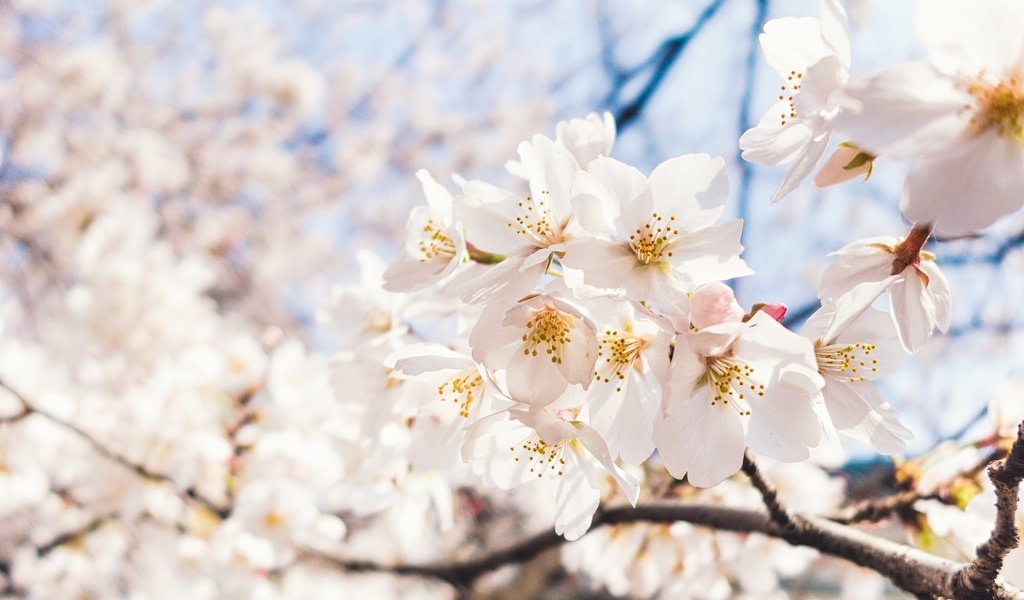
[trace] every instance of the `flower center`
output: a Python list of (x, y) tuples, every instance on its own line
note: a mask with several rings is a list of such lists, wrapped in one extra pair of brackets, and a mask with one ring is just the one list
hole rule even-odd
[(454, 257), (456, 251), (454, 243), (448, 235), (444, 232), (443, 228), (439, 227), (433, 219), (428, 219), (422, 230), (423, 235), (418, 244), (419, 250), (421, 254), (420, 263), (440, 257), (447, 259)]
[(787, 77), (787, 83), (781, 86), (781, 93), (778, 100), (787, 100), (789, 105), (789, 112), (780, 113), (780, 125), (785, 126), (788, 120), (792, 120), (797, 118), (794, 98), (801, 88), (801, 85), (804, 74), (793, 70)]
[(615, 392), (621, 392), (626, 370), (633, 366), (640, 368), (641, 351), (646, 341), (635, 337), (625, 335), (616, 330), (606, 330), (599, 343), (598, 358), (595, 368), (594, 377), (597, 382), (610, 383), (615, 380)]
[(562, 364), (562, 350), (565, 345), (571, 343), (569, 334), (573, 324), (572, 317), (552, 308), (547, 308), (536, 313), (526, 324), (527, 331), (522, 337), (524, 354), (536, 357), (540, 351), (548, 355), (553, 363)]
[(548, 190), (542, 190), (540, 199), (529, 196), (517, 203), (518, 213), (514, 221), (508, 221), (507, 225), (517, 234), (527, 239), (537, 247), (544, 248), (563, 241), (562, 225), (558, 222), (547, 203)]
[(467, 419), (474, 402), (482, 396), (483, 386), (483, 379), (477, 369), (468, 369), (438, 386), (437, 392), (442, 402), (449, 400), (458, 407), (460, 416)]
[(534, 434), (516, 446), (510, 446), (509, 450), (514, 456), (514, 462), (525, 462), (530, 465), (529, 472), (536, 474), (537, 478), (542, 478), (546, 471), (562, 477), (567, 463), (564, 458), (565, 443), (549, 444)]
[(749, 416), (751, 412), (746, 402), (747, 394), (752, 394), (761, 397), (765, 396), (765, 385), (754, 380), (755, 368), (726, 356), (713, 356), (706, 359), (708, 382), (712, 392), (712, 405), (719, 404), (734, 407), (741, 416)]
[(646, 224), (642, 227), (638, 227), (630, 237), (630, 245), (639, 262), (647, 265), (661, 262), (663, 258), (672, 257), (671, 246), (680, 234), (680, 230), (673, 225), (677, 218), (671, 214), (666, 222), (664, 216), (656, 212), (652, 212), (651, 216)]
[(970, 122), (981, 132), (993, 126), (1001, 137), (1009, 136), (1024, 144), (1024, 81), (1019, 75), (1012, 75), (994, 84), (984, 80), (980, 74), (968, 87), (968, 91), (975, 99), (975, 106), (966, 107), (974, 112)]
[(843, 344), (821, 345), (816, 344), (815, 351), (819, 372), (836, 374), (841, 379), (851, 382), (858, 382), (865, 381), (865, 374), (877, 372), (879, 361), (871, 355), (877, 349), (875, 344), (857, 342)]

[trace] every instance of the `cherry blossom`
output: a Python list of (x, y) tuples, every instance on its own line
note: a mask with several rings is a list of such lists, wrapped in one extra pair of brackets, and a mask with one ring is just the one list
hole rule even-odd
[(517, 401), (539, 406), (553, 403), (570, 384), (589, 386), (594, 379), (594, 368), (599, 345), (594, 324), (591, 319), (570, 302), (557, 295), (542, 292), (511, 306), (494, 303), (484, 309), (476, 326), (469, 337), (474, 359), (492, 369), (505, 369), (509, 393)]
[(472, 427), (463, 449), (463, 456), (483, 478), (485, 482), (503, 489), (510, 489), (532, 482), (544, 484), (551, 488), (556, 500), (555, 531), (570, 540), (578, 539), (589, 529), (593, 514), (601, 500), (604, 477), (611, 476), (631, 503), (635, 505), (639, 492), (639, 484), (633, 477), (616, 466), (601, 436), (588, 425), (574, 418), (577, 409), (563, 408), (553, 413), (543, 409), (527, 411), (520, 408), (513, 408), (483, 418)]
[(849, 78), (850, 56), (849, 24), (842, 3), (837, 0), (821, 0), (819, 18), (782, 18), (769, 21), (759, 38), (766, 60), (783, 80), (778, 100), (765, 114), (756, 126), (744, 133), (739, 142), (744, 160), (770, 165), (793, 163), (783, 181), (770, 199), (775, 203), (797, 188), (817, 165), (828, 146), (834, 121), (840, 109), (835, 96)]
[(927, 228), (916, 227), (907, 238), (883, 237), (868, 238), (854, 242), (833, 253), (838, 258), (825, 269), (818, 287), (818, 294), (822, 301), (836, 304), (836, 330), (842, 329), (842, 324), (855, 318), (870, 306), (880, 295), (889, 289), (892, 309), (891, 313), (901, 344), (910, 353), (918, 352), (928, 341), (936, 327), (944, 333), (949, 327), (951, 316), (951, 292), (948, 282), (936, 264), (934, 254), (920, 250), (929, 232)]
[(686, 477), (691, 484), (700, 487), (713, 486), (739, 470), (747, 447), (767, 456), (790, 462), (805, 459), (821, 439), (822, 429), (812, 401), (823, 385), (810, 343), (782, 326), (767, 314), (758, 313), (747, 322), (727, 322), (677, 336), (670, 381), (670, 394), (663, 406), (663, 414), (655, 424), (654, 440), (667, 469), (676, 478)]
[(918, 3), (916, 22), (918, 35), (932, 61), (901, 64), (875, 75), (852, 80), (843, 93), (844, 110), (836, 125), (862, 147), (876, 155), (916, 158), (916, 163), (908, 178), (899, 207), (910, 221), (933, 224), (938, 235), (964, 235), (988, 226), (1003, 216), (1019, 210), (1024, 200), (1019, 192), (1024, 185), (1024, 53), (1024, 7), (1012, 0), (983, 0), (966, 5), (950, 0)]
[[(837, 321), (834, 309), (828, 306), (820, 310), (807, 321), (801, 333), (813, 342), (818, 369), (825, 382), (821, 393), (832, 424), (840, 431), (871, 444), (882, 454), (895, 454), (903, 451), (907, 440), (914, 438), (912, 432), (903, 425), (895, 408), (885, 400), (872, 382), (903, 365), (907, 355), (900, 345), (891, 319), (887, 313), (870, 308), (851, 322)], [(834, 327), (838, 322), (841, 328)]]
[(582, 270), (585, 284), (606, 289), (622, 289), (627, 297), (639, 301), (653, 302), (666, 311), (682, 301), (686, 292), (704, 283), (748, 275), (753, 273), (739, 256), (742, 250), (739, 239), (743, 224), (738, 219), (715, 225), (722, 212), (728, 189), (723, 160), (705, 155), (685, 155), (663, 162), (646, 178), (634, 168), (610, 158), (600, 158), (590, 163), (586, 172), (578, 173), (574, 186), (574, 203), (582, 225), (592, 237), (569, 246), (562, 261), (567, 267)]

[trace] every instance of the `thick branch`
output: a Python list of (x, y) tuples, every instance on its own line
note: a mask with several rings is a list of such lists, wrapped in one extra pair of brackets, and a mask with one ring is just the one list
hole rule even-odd
[[(924, 597), (949, 597), (953, 595), (952, 583), (955, 575), (964, 565), (928, 554), (920, 550), (872, 535), (851, 527), (814, 517), (802, 517), (796, 527), (784, 528), (773, 522), (766, 512), (698, 504), (654, 503), (635, 507), (617, 507), (597, 512), (592, 526), (645, 522), (670, 523), (681, 521), (727, 531), (760, 533), (782, 539), (794, 545), (806, 546), (873, 570), (887, 577), (903, 590)], [(563, 543), (563, 539), (550, 530), (527, 538), (511, 546), (465, 561), (420, 565), (390, 565), (361, 561), (350, 561), (312, 552), (306, 555), (324, 560), (345, 571), (386, 573), (440, 579), (461, 588), (469, 587), (479, 576), (500, 566), (522, 562)], [(1004, 583), (995, 583), (990, 597), (998, 599), (1024, 599), (1024, 593)]]
[(1020, 538), (1016, 520), (1020, 484), (1024, 478), (1024, 422), (1018, 428), (1018, 435), (1006, 457), (990, 465), (988, 472), (995, 487), (997, 515), (991, 537), (977, 548), (977, 555), (974, 561), (959, 570), (953, 581), (954, 597), (960, 599), (980, 599), (993, 597), (993, 591), (996, 587), (996, 579), (1007, 554), (1019, 545)]

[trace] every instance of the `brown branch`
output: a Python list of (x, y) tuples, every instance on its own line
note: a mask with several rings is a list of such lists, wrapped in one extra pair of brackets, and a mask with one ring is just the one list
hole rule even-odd
[(923, 500), (936, 499), (940, 498), (939, 494), (923, 492), (916, 490), (906, 490), (882, 498), (867, 500), (850, 505), (829, 516), (830, 520), (847, 525), (857, 523), (875, 523), (912, 506), (916, 501)]
[[(168, 475), (150, 470), (144, 466), (134, 462), (114, 451), (77, 426), (45, 410), (39, 408), (30, 403), (21, 393), (1, 379), (0, 387), (8, 391), (22, 404), (24, 411), (16, 416), (20, 419), (35, 414), (44, 418), (74, 434), (87, 443), (98, 453), (107, 459), (133, 472), (141, 478), (170, 484), (173, 488), (178, 489), (176, 482)], [(182, 491), (184, 497), (201, 505), (209, 511), (223, 519), (229, 516), (230, 510), (221, 506), (200, 494), (193, 488), (189, 488)]]
[[(593, 526), (646, 522), (661, 523), (686, 522), (725, 531), (759, 533), (784, 540), (794, 545), (809, 547), (873, 570), (886, 577), (903, 590), (921, 597), (951, 597), (953, 576), (962, 568), (962, 564), (940, 558), (917, 549), (869, 534), (854, 528), (816, 517), (801, 517), (794, 527), (781, 527), (766, 512), (700, 504), (655, 503), (639, 505), (635, 508), (624, 506), (601, 510), (595, 514)], [(529, 537), (510, 546), (464, 561), (418, 565), (390, 565), (365, 561), (352, 561), (306, 550), (305, 556), (328, 562), (337, 568), (354, 572), (371, 572), (439, 579), (462, 589), (468, 588), (480, 576), (501, 566), (525, 561), (566, 541), (549, 530)], [(989, 597), (999, 599), (1023, 599), (1024, 592), (1006, 584), (996, 582)]]
[(753, 486), (758, 490), (773, 521), (783, 529), (793, 529), (799, 526), (797, 518), (790, 514), (778, 497), (775, 488), (764, 477), (751, 457), (750, 452), (745, 451), (741, 469), (749, 478)]
[(975, 560), (958, 571), (953, 580), (954, 597), (958, 599), (981, 599), (993, 597), (993, 591), (997, 586), (996, 580), (1007, 554), (1019, 545), (1020, 537), (1016, 521), (1016, 514), (1019, 498), (1019, 489), (1024, 476), (1024, 422), (1018, 426), (1018, 434), (1006, 457), (991, 464), (987, 470), (995, 487), (997, 512), (994, 528), (989, 538), (978, 547)]

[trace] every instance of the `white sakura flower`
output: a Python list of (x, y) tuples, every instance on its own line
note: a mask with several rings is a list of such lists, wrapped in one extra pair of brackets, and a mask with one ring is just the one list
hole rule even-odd
[(634, 506), (639, 494), (639, 484), (633, 477), (616, 466), (602, 437), (588, 425), (576, 419), (577, 409), (563, 409), (554, 414), (542, 409), (533, 411), (510, 409), (483, 418), (472, 427), (463, 448), (463, 460), (471, 464), (474, 472), (483, 477), (485, 483), (503, 489), (512, 489), (529, 482), (542, 482), (553, 488), (556, 501), (555, 531), (571, 541), (580, 538), (589, 528), (594, 513), (599, 506), (604, 479), (610, 475)]
[[(601, 116), (596, 113), (590, 113), (584, 118), (573, 118), (568, 121), (561, 121), (556, 126), (556, 136), (555, 143), (563, 147), (571, 153), (578, 165), (586, 165), (594, 159), (609, 155), (616, 137), (616, 125), (613, 117), (610, 112), (605, 111)], [(509, 161), (505, 166), (510, 172), (525, 179), (529, 179), (529, 173), (520, 161)]]
[(559, 122), (556, 127), (556, 142), (566, 148), (574, 157), (579, 165), (586, 165), (596, 158), (609, 155), (616, 137), (616, 126), (613, 116), (607, 111), (600, 116), (595, 113), (589, 113), (584, 119), (574, 118), (568, 121)]
[(610, 298), (597, 298), (588, 303), (588, 311), (596, 323), (599, 345), (586, 407), (588, 423), (604, 438), (612, 455), (632, 464), (643, 463), (655, 451), (652, 436), (653, 424), (660, 410), (664, 391), (667, 387), (672, 327), (629, 301), (617, 301)]
[(874, 154), (919, 159), (907, 180), (900, 208), (911, 222), (932, 223), (941, 235), (961, 235), (976, 231), (1022, 208), (1024, 183), (1024, 4), (1015, 0), (982, 0), (966, 3), (949, 0), (936, 0), (918, 3), (917, 32), (931, 59), (931, 64), (919, 62), (898, 65), (870, 78), (851, 80), (843, 95), (844, 109), (836, 124), (857, 143)]
[[(490, 406), (496, 391), (486, 371), (470, 357), (436, 343), (426, 342), (408, 345), (394, 352), (385, 359), (385, 364), (390, 365), (404, 378), (415, 380), (429, 378), (437, 393), (429, 402), (438, 401), (463, 420), (474, 421), (484, 405)], [(493, 411), (484, 409), (488, 413)]]
[(753, 273), (740, 257), (742, 221), (734, 220), (715, 225), (724, 208), (728, 187), (722, 158), (694, 153), (671, 159), (657, 166), (648, 179), (634, 168), (610, 158), (600, 158), (590, 163), (588, 171), (578, 173), (574, 187), (574, 203), (582, 225), (595, 239), (582, 240), (569, 246), (561, 262), (568, 267), (581, 270), (585, 284), (606, 289), (622, 289), (630, 299), (655, 303), (664, 310), (679, 303), (688, 291), (704, 283), (748, 275)]
[(759, 39), (767, 62), (784, 80), (777, 102), (766, 112), (757, 125), (744, 133), (738, 141), (745, 160), (768, 165), (794, 163), (770, 201), (777, 202), (797, 187), (816, 166), (827, 148), (839, 107), (834, 96), (849, 79), (850, 55), (849, 25), (840, 0), (822, 0), (820, 4), (820, 18), (782, 18), (769, 21)]
[(574, 230), (570, 205), (573, 176), (578, 169), (576, 161), (566, 149), (543, 136), (535, 135), (531, 142), (523, 142), (519, 147), (520, 160), (529, 180), (530, 193), (524, 198), (504, 189), (479, 181), (468, 181), (463, 184), (463, 194), (456, 201), (456, 218), (464, 224), (471, 256), (485, 254), (495, 265), (466, 270), (465, 274), (453, 280), (451, 290), (468, 302), (488, 300), (500, 293), (506, 300), (515, 300), (535, 287), (547, 269), (553, 254), (563, 251)]
[(454, 222), (453, 201), (450, 193), (433, 179), (426, 170), (421, 169), (416, 173), (423, 187), (428, 205), (413, 208), (407, 223), (406, 239), (401, 255), (383, 272), (384, 289), (391, 291), (414, 291), (438, 282), (450, 275), (463, 261), (466, 253), (465, 239), (460, 226)]
[(766, 456), (789, 462), (803, 460), (809, 456), (809, 448), (819, 444), (823, 428), (814, 409), (813, 399), (824, 384), (817, 371), (813, 348), (807, 340), (789, 331), (767, 314), (758, 311), (748, 322), (725, 322), (696, 332), (677, 335), (673, 357), (669, 396), (663, 407), (663, 416), (655, 423), (654, 440), (667, 469), (676, 478), (687, 476), (692, 486), (711, 487), (740, 470), (746, 446)]
[(886, 290), (890, 290), (891, 314), (901, 343), (908, 352), (915, 353), (927, 343), (936, 327), (943, 332), (947, 331), (951, 317), (951, 293), (949, 285), (936, 263), (934, 255), (920, 250), (928, 234), (927, 228), (915, 227), (907, 238), (883, 237), (866, 238), (852, 243), (833, 253), (838, 258), (824, 270), (817, 293), (823, 304), (836, 303), (836, 324), (832, 327), (837, 331), (865, 310)]
[(903, 451), (907, 441), (913, 438), (913, 433), (903, 425), (895, 408), (886, 402), (872, 382), (898, 368), (908, 356), (899, 343), (891, 318), (887, 313), (869, 308), (855, 320), (839, 322), (840, 330), (832, 326), (837, 323), (834, 307), (829, 306), (821, 309), (809, 318), (801, 333), (813, 342), (819, 371), (826, 382), (822, 392), (825, 407), (836, 429), (872, 445), (882, 454), (895, 454)]
[(576, 307), (557, 295), (544, 293), (535, 295), (511, 306), (494, 303), (486, 306), (470, 336), (473, 359), (492, 369), (505, 369), (510, 396), (517, 401), (541, 407), (554, 402), (570, 384), (581, 384), (586, 388), (594, 378), (593, 374), (598, 345), (594, 323)]

